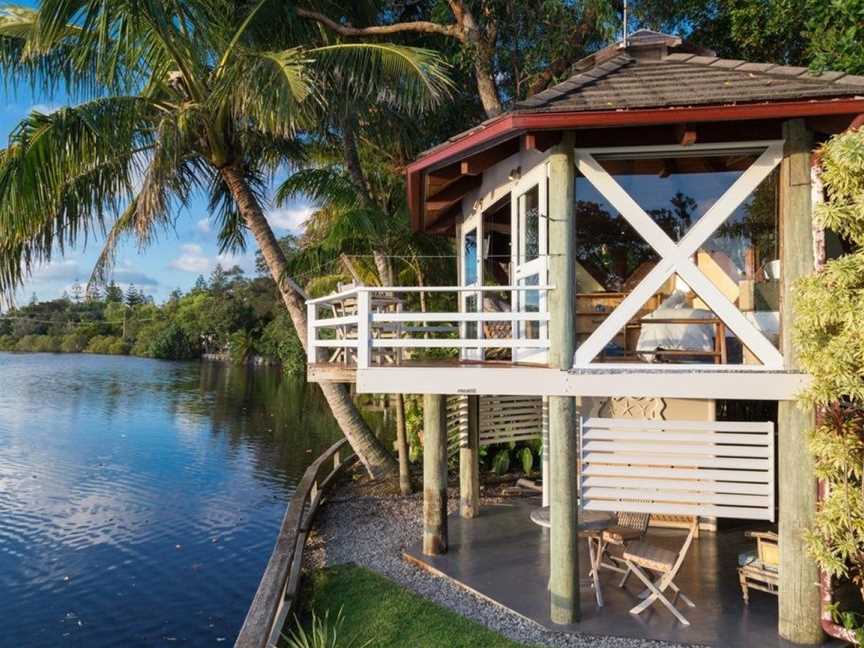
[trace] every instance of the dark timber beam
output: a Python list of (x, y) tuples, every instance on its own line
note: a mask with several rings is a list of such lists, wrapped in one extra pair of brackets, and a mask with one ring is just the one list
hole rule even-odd
[(424, 418), (423, 481), (423, 527), (422, 550), (425, 555), (437, 555), (446, 553), (448, 547), (447, 520), (447, 426), (446, 395), (427, 394), (423, 396)]
[(519, 138), (514, 138), (491, 147), (467, 158), (461, 162), (461, 173), (467, 175), (478, 175), (483, 173), (487, 169), (497, 163), (519, 152)]
[(522, 135), (521, 142), (521, 146), (522, 150), (537, 150), (543, 152), (560, 143), (562, 136), (562, 131), (537, 131), (535, 132), (529, 132)]
[(435, 212), (446, 209), (451, 206), (456, 202), (461, 200), (466, 193), (480, 186), (482, 180), (482, 176), (469, 176), (462, 176), (433, 195), (427, 197), (426, 204), (427, 213), (431, 212)]
[[(780, 565), (779, 576), (779, 611), (778, 630), (781, 637), (796, 644), (811, 645), (821, 644), (823, 637), (820, 621), (819, 567), (807, 552), (803, 532), (814, 526), (817, 502), (817, 482), (813, 458), (808, 448), (807, 437), (815, 422), (812, 408), (800, 408), (795, 402), (783, 401), (778, 404), (779, 528)], [(785, 146), (780, 175), (781, 266), (782, 270), (781, 314), (782, 349), (787, 369), (800, 369), (792, 342), (794, 316), (791, 292), (794, 283), (798, 278), (813, 273), (814, 267), (811, 192), (811, 153), (814, 143), (812, 135), (802, 118), (786, 122), (783, 127)]]

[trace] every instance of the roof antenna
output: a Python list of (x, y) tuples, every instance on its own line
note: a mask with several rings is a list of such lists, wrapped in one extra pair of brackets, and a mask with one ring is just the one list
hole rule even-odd
[(624, 0), (623, 5), (623, 42), (622, 44), (623, 48), (627, 48), (629, 35), (628, 34), (628, 4), (627, 0)]

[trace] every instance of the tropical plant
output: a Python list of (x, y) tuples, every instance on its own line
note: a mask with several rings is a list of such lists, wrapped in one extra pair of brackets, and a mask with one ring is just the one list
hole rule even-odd
[[(818, 509), (815, 524), (807, 533), (808, 549), (823, 570), (834, 577), (851, 580), (861, 591), (859, 605), (864, 604), (864, 379), (860, 368), (864, 365), (864, 345), (861, 340), (864, 329), (864, 132), (855, 131), (835, 136), (820, 148), (821, 175), (829, 199), (817, 207), (816, 214), (819, 223), (845, 238), (847, 253), (829, 261), (816, 273), (798, 281), (794, 292), (795, 320), (794, 339), (803, 367), (812, 377), (811, 385), (803, 396), (804, 401), (817, 407), (817, 425), (811, 433), (809, 446), (814, 456), (817, 474), (824, 486), (824, 497)], [(843, 615), (844, 623), (860, 617)]]
[(295, 628), (284, 638), (286, 645), (290, 648), (364, 648), (372, 644), (371, 640), (359, 644), (356, 637), (346, 637), (343, 628), (345, 620), (341, 607), (335, 618), (331, 623), (329, 609), (325, 613), (323, 618), (313, 613), (308, 631), (301, 622), (295, 619)]
[[(440, 99), (447, 90), (447, 78), (437, 56), (427, 50), (394, 45), (322, 42), (319, 31), (307, 29), (283, 3), (261, 0), (253, 4), (223, 0), (196, 2), (156, 0), (129, 3), (118, 0), (45, 0), (37, 10), (21, 7), (5, 8), (0, 15), (0, 67), (7, 82), (19, 81), (49, 92), (61, 87), (85, 101), (47, 115), (34, 112), (23, 120), (0, 155), (0, 291), (8, 294), (19, 287), (34, 265), (102, 230), (114, 219), (93, 278), (107, 278), (117, 241), (131, 233), (144, 246), (173, 224), (176, 206), (187, 204), (197, 191), (208, 198), (218, 224), (222, 251), (242, 249), (247, 231), (252, 234), (302, 341), (306, 339), (306, 317), (302, 291), (289, 274), (287, 261), (265, 217), (262, 199), (270, 176), (284, 163), (296, 161), (303, 151), (296, 133), (322, 115), (328, 88), (350, 86), (357, 97), (374, 96), (379, 104), (417, 111)], [(362, 419), (344, 385), (325, 383), (320, 386), (343, 432), (369, 471), (378, 476), (395, 476), (396, 463)]]

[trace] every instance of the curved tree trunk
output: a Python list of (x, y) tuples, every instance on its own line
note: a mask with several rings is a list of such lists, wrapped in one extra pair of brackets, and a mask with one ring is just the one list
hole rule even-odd
[[(288, 274), (287, 262), (255, 196), (251, 191), (241, 169), (236, 164), (221, 168), (220, 173), (225, 181), (247, 226), (252, 233), (276, 284), (304, 350), (307, 342), (307, 322), (305, 305), (300, 288)], [(358, 457), (373, 477), (395, 479), (398, 473), (398, 464), (362, 418), (344, 385), (333, 383), (321, 383), (320, 387), (339, 426)]]

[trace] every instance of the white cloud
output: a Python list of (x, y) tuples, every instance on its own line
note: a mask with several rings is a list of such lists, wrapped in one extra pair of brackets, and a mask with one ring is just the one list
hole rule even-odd
[(76, 259), (61, 259), (63, 260), (53, 261), (41, 266), (34, 270), (31, 279), (33, 281), (58, 281), (78, 278), (81, 273), (81, 269)]
[(304, 228), (305, 222), (314, 211), (314, 208), (308, 205), (298, 205), (298, 206), (279, 208), (269, 211), (266, 216), (272, 227), (293, 232), (298, 233)]
[(230, 252), (217, 255), (217, 262), (221, 264), (224, 269), (229, 269), (236, 265), (240, 267), (245, 273), (252, 273), (255, 269), (255, 255), (252, 251), (241, 254), (235, 254)]
[(212, 263), (211, 259), (205, 255), (201, 246), (193, 243), (187, 243), (180, 246), (181, 255), (177, 258), (169, 262), (168, 266), (173, 269), (193, 273), (204, 273), (210, 270)]
[(206, 234), (211, 231), (211, 226), (209, 218), (202, 218), (196, 222), (196, 230), (201, 233)]

